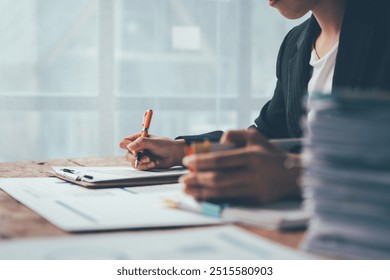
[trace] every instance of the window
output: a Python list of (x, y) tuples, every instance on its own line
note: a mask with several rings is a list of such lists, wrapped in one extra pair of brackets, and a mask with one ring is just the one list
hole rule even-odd
[(15, 0), (0, 0), (0, 114), (1, 146), (0, 161), (44, 159), (122, 154), (117, 145), (123, 136), (139, 131), (144, 111), (151, 108), (155, 111), (150, 133), (172, 137), (179, 135), (202, 133), (217, 129), (247, 128), (253, 121), (253, 116), (272, 95), (275, 83), (275, 67), (277, 51), (285, 34), (296, 23), (285, 20), (264, 1), (254, 0)]

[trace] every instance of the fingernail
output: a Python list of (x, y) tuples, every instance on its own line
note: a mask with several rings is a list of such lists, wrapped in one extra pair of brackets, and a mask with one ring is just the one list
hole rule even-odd
[(190, 195), (194, 195), (195, 194), (194, 190), (193, 190), (189, 188), (185, 188), (184, 190), (185, 194)]
[(187, 156), (183, 158), (182, 162), (184, 166), (188, 166), (192, 164), (194, 160), (195, 156), (191, 155), (189, 156)]
[(184, 190), (185, 193), (189, 195), (194, 196), (198, 195), (198, 191), (197, 189), (186, 186)]
[(189, 180), (189, 176), (187, 175), (181, 175), (183, 176), (179, 177), (179, 183), (186, 184), (187, 184)]

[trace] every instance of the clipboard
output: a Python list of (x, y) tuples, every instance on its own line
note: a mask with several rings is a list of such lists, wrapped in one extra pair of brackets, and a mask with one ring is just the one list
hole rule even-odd
[(175, 167), (167, 169), (157, 169), (145, 171), (140, 171), (130, 167), (82, 167), (54, 166), (52, 174), (55, 176), (65, 181), (90, 189), (111, 188), (132, 187), (150, 185), (166, 184), (177, 183), (180, 176), (188, 172), (184, 167)]

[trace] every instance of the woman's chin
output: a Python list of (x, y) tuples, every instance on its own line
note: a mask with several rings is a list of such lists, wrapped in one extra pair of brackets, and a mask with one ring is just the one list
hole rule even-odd
[(280, 0), (269, 0), (269, 4), (271, 7), (275, 6), (275, 4)]

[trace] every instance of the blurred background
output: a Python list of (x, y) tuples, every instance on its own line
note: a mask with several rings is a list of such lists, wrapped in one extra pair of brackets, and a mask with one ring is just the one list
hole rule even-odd
[(0, 0), (0, 162), (94, 156), (123, 155), (117, 144), (124, 136), (140, 131), (144, 112), (150, 108), (155, 112), (149, 133), (171, 137), (180, 135), (203, 133), (211, 130), (245, 128), (252, 124), (262, 106), (271, 98), (275, 84), (275, 66), (278, 49), (286, 33), (301, 21), (287, 21), (264, 0), (45, 0)]

